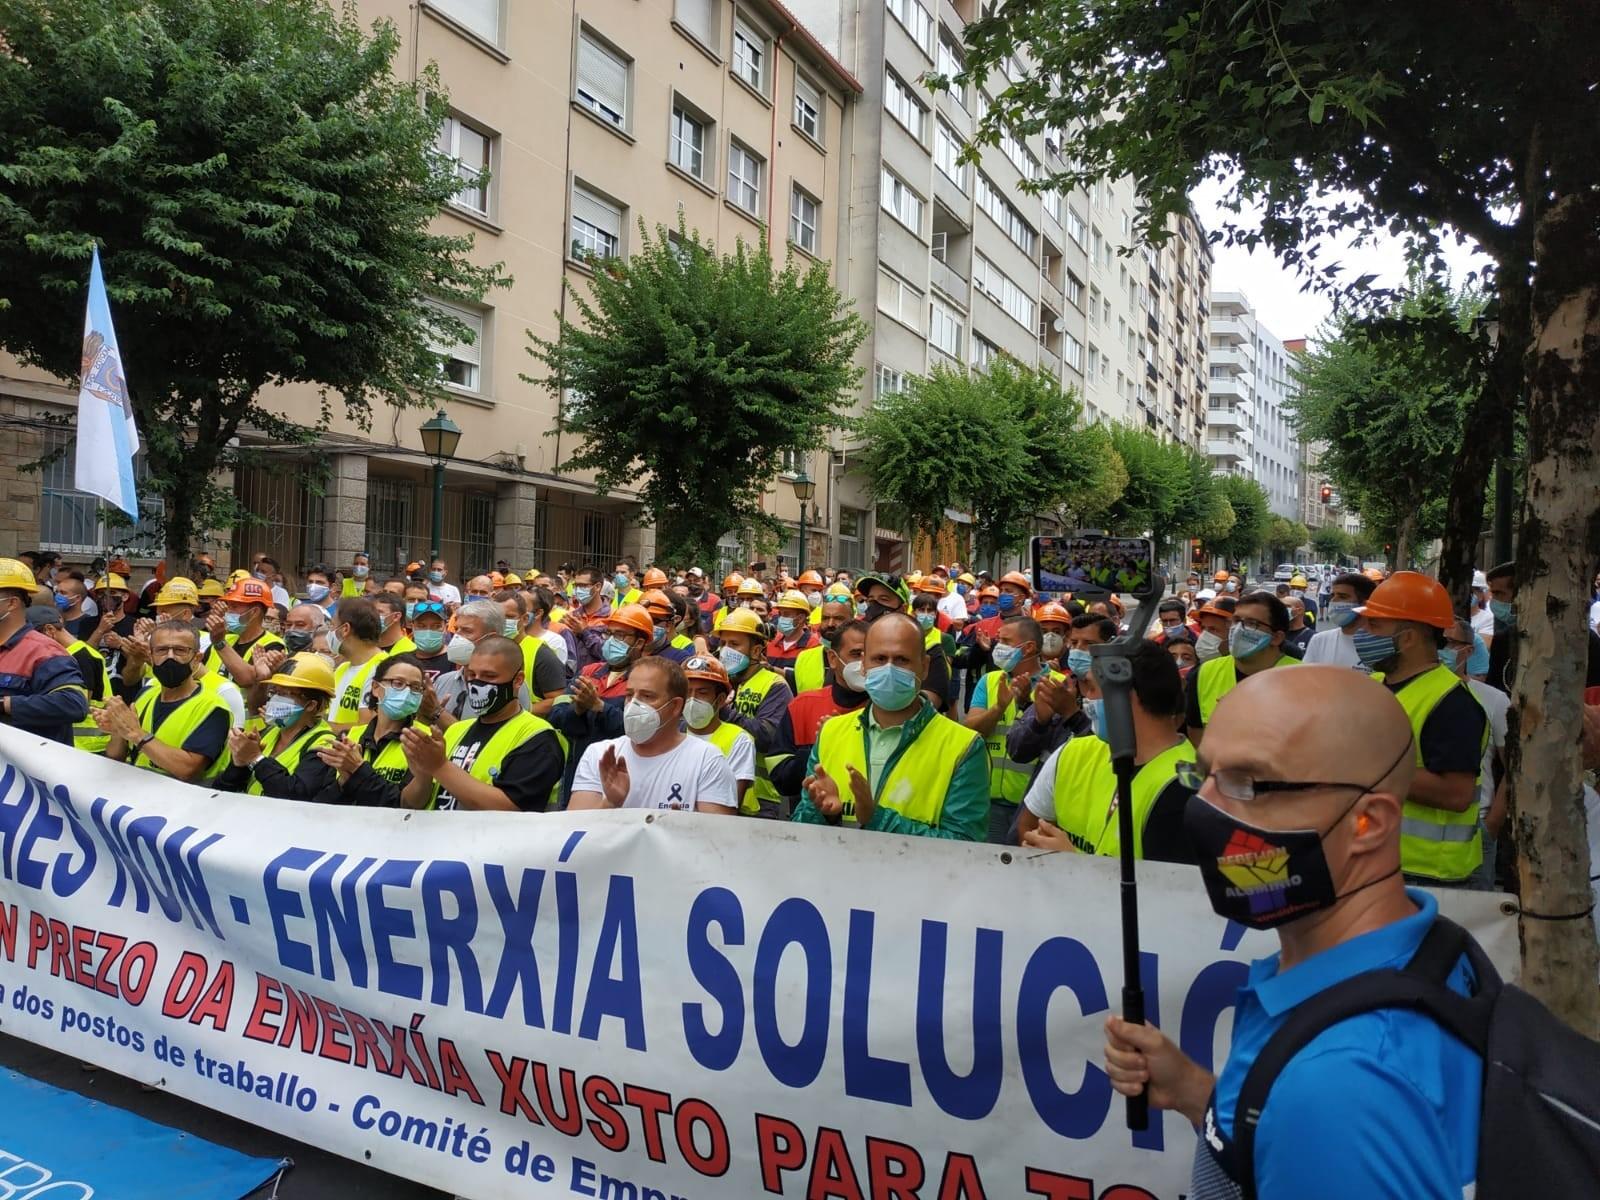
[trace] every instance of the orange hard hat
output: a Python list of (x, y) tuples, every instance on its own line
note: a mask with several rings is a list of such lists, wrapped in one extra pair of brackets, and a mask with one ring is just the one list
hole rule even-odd
[(640, 633), (647, 637), (654, 637), (655, 625), (649, 612), (641, 604), (628, 604), (617, 609), (605, 620), (607, 625), (620, 627)]
[(991, 584), (981, 589), (979, 593), (979, 599), (998, 598), (999, 591), (997, 586)]
[(808, 569), (801, 573), (796, 583), (803, 590), (807, 585), (820, 589), (824, 586), (824, 582), (820, 574), (816, 570)]
[(945, 585), (931, 576), (927, 576), (917, 582), (913, 589), (918, 592), (941, 596), (946, 595), (947, 589)]
[(1030, 578), (1019, 571), (1011, 571), (1004, 575), (999, 582), (1003, 584), (1017, 586), (1032, 594), (1032, 582)]
[(743, 575), (735, 571), (725, 577), (722, 583), (721, 591), (732, 591), (737, 590), (744, 581)]
[(657, 588), (666, 588), (669, 584), (669, 580), (665, 572), (656, 567), (651, 567), (645, 571), (642, 581), (642, 587), (646, 589)]
[(258, 604), (264, 607), (270, 606), (272, 602), (270, 591), (265, 583), (252, 577), (237, 580), (222, 598), (226, 603)]
[(1448, 592), (1437, 580), (1415, 571), (1397, 571), (1374, 589), (1367, 602), (1355, 612), (1367, 618), (1413, 621), (1441, 629), (1450, 629), (1456, 620)]
[(725, 690), (731, 690), (731, 681), (726, 670), (716, 657), (707, 655), (695, 655), (686, 660), (683, 665), (686, 679), (712, 682)]
[(639, 603), (649, 612), (666, 616), (673, 616), (674, 610), (671, 601), (665, 592), (657, 588), (645, 592), (642, 596)]
[(1231, 622), (1235, 619), (1235, 614), (1227, 608), (1221, 607), (1213, 602), (1208, 602), (1196, 610), (1196, 617), (1208, 615), (1222, 617)]
[(1382, 582), (1384, 578), (1383, 572), (1376, 568), (1366, 568), (1362, 573), (1368, 578), (1377, 582)]
[(1231, 578), (1230, 573), (1226, 570), (1220, 570), (1215, 573), (1214, 578), (1214, 582), (1226, 582)]
[(489, 578), (493, 587), (497, 589), (502, 588), (505, 583), (505, 577), (497, 570), (489, 572)]
[(1063, 605), (1055, 602), (1049, 602), (1034, 611), (1033, 616), (1034, 620), (1041, 624), (1048, 624), (1052, 623), (1070, 625), (1072, 619), (1071, 615)]

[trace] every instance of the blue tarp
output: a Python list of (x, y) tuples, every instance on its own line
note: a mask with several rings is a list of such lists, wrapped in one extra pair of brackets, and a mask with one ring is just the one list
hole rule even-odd
[(91, 1195), (119, 1200), (239, 1200), (262, 1186), (287, 1165), (289, 1161), (249, 1157), (182, 1131), (163, 1126), (114, 1107), (7, 1070), (0, 1072), (0, 1113), (6, 1116), (0, 1128), (0, 1176), (12, 1196), (44, 1190), (46, 1196), (68, 1200)]

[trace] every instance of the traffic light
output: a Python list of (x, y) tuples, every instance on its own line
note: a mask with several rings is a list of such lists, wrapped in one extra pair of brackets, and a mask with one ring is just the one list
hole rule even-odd
[(1324, 484), (1320, 490), (1321, 503), (1326, 504), (1331, 500), (1332, 494), (1332, 489), (1330, 485)]

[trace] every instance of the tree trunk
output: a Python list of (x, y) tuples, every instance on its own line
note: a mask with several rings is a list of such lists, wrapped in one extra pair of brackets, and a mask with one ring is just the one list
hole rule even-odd
[(1518, 264), (1498, 268), (1495, 284), (1499, 299), (1499, 330), (1487, 384), (1466, 415), (1461, 445), (1451, 477), (1438, 575), (1460, 613), (1470, 612), (1469, 594), (1485, 507), (1486, 492), (1494, 464), (1501, 455), (1509, 453), (1508, 436), (1514, 411), (1522, 405), (1525, 390), (1524, 361), (1527, 349), (1530, 294), (1525, 268)]
[[(1517, 664), (1508, 735), (1510, 799), (1524, 911), (1552, 918), (1585, 913), (1593, 906), (1580, 756), (1581, 706), (1587, 661), (1586, 602), (1600, 547), (1600, 428), (1595, 397), (1600, 395), (1600, 195), (1575, 193), (1555, 201), (1541, 217), (1536, 237), (1536, 267), (1531, 309), (1527, 486), (1517, 566)], [(1551, 920), (1524, 915), (1520, 922), (1523, 985), (1584, 1035), (1600, 1036), (1599, 959), (1592, 916)]]
[(1388, 566), (1391, 571), (1398, 569), (1408, 569), (1411, 561), (1412, 546), (1419, 517), (1414, 509), (1408, 509), (1400, 520), (1396, 531), (1392, 554), (1388, 558)]

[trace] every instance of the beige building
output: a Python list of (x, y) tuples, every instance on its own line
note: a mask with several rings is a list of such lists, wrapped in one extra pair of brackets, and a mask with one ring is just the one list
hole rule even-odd
[[(474, 235), (479, 260), (503, 263), (514, 284), (455, 314), (479, 334), (473, 343), (449, 347), (447, 413), (463, 432), (446, 474), (443, 553), (457, 571), (508, 560), (517, 568), (652, 557), (653, 535), (637, 525), (629, 493), (597, 498), (587, 478), (558, 470), (573, 445), (556, 437), (557, 403), (550, 393), (519, 378), (538, 369), (526, 351), (528, 332), (550, 339), (569, 304), (563, 282), (582, 284), (596, 258), (628, 254), (641, 222), (675, 228), (679, 219), (725, 250), (770, 228), (774, 249), (832, 261), (844, 227), (850, 108), (860, 86), (776, 0), (588, 0), (575, 6), (528, 0), (360, 0), (363, 17), (393, 20), (403, 39), (395, 70), (409, 78), (436, 62), (453, 108), (440, 148), (460, 161), (465, 179), (488, 167), (489, 184), (468, 183), (439, 222), (443, 230)], [(330, 467), (323, 495), (306, 486), (287, 453), (268, 448), (232, 482), (243, 505), (266, 518), (262, 525), (216, 533), (210, 548), (236, 556), (267, 549), (288, 572), (319, 560), (342, 563), (364, 548), (383, 573), (427, 554), (432, 510), (431, 470), (418, 431), (429, 411), (376, 412), (369, 432), (338, 421), (321, 446)], [(97, 501), (73, 491), (70, 454), (38, 476), (13, 470), (71, 437), (44, 427), (44, 414), (71, 410), (76, 389), (0, 363), (0, 477), (7, 489), (0, 553), (44, 545), (84, 561), (110, 548), (95, 516)], [(309, 423), (317, 414), (313, 395), (291, 389), (282, 395), (282, 411)], [(800, 516), (792, 488), (774, 483), (773, 511), (793, 523)], [(820, 488), (815, 556), (826, 556), (826, 486)], [(820, 456), (804, 466), (813, 478), (827, 478), (826, 456)]]

